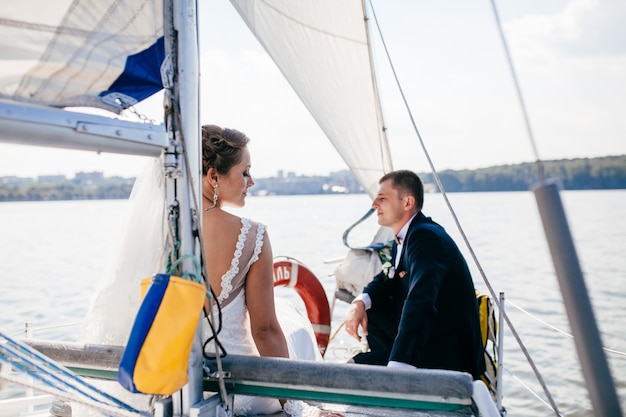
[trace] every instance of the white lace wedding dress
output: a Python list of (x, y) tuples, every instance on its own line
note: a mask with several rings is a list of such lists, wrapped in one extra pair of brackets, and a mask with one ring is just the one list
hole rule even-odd
[[(218, 298), (222, 311), (222, 329), (218, 337), (228, 354), (260, 356), (251, 334), (249, 315), (245, 301), (245, 280), (250, 267), (256, 262), (262, 249), (265, 226), (242, 217), (242, 224), (231, 266), (221, 279), (221, 291)], [(278, 318), (287, 340), (290, 357), (302, 360), (322, 360), (310, 322), (287, 300), (276, 297), (275, 301)], [(234, 414), (238, 416), (250, 416), (258, 414), (272, 414), (282, 410), (278, 399), (239, 395), (234, 397)], [(314, 412), (317, 408), (309, 406), (301, 401), (288, 401), (285, 405), (285, 411), (292, 416), (305, 416)], [(204, 325), (205, 340), (213, 335), (206, 321)], [(209, 343), (206, 348), (206, 353), (215, 353), (214, 343)], [(216, 307), (214, 307), (214, 317), (218, 317)]]
[[(160, 271), (166, 251), (167, 212), (161, 159), (155, 158), (148, 160), (143, 172), (137, 179), (130, 198), (130, 205), (118, 242), (110, 256), (109, 266), (100, 279), (100, 286), (93, 299), (79, 337), (79, 341), (86, 344), (102, 344), (122, 346), (126, 343), (141, 301), (139, 288), (142, 279)], [(238, 244), (231, 263), (231, 269), (223, 276), (220, 302), (223, 308), (223, 329), (219, 337), (229, 354), (259, 355), (251, 336), (244, 292), (245, 277), (251, 265), (257, 260), (263, 246), (264, 226), (242, 218), (242, 226)], [(286, 300), (275, 298), (277, 313), (287, 340), (291, 357), (300, 359), (321, 360), (310, 322)], [(281, 410), (279, 400), (238, 396), (235, 404), (240, 414), (250, 415)], [(128, 393), (115, 381), (102, 382), (102, 389), (140, 410), (149, 410), (152, 396)], [(302, 415), (312, 408), (301, 402), (289, 402), (284, 408), (292, 415)], [(73, 415), (95, 416), (98, 412), (80, 404), (72, 404)], [(205, 334), (208, 327), (205, 323)]]

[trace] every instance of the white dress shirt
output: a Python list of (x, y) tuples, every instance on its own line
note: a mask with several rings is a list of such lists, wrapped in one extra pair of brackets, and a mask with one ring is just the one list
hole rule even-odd
[[(405, 225), (404, 225), (396, 236), (399, 242), (396, 248), (396, 255), (394, 261), (394, 266), (397, 270), (398, 267), (406, 235), (408, 231), (409, 226), (416, 215), (413, 215)], [(360, 293), (352, 302), (361, 301), (364, 303), (366, 311), (371, 308), (371, 300), (370, 296), (366, 293)], [(399, 368), (408, 369), (418, 369), (411, 365), (406, 363), (393, 361), (388, 361), (387, 367)]]
[[(396, 236), (396, 237), (400, 242), (396, 248), (396, 255), (394, 261), (394, 266), (397, 270), (398, 267), (406, 235), (409, 227), (412, 221), (417, 213), (411, 217), (408, 222), (404, 225)], [(353, 303), (357, 301), (362, 301), (365, 305), (366, 310), (371, 309), (371, 299), (368, 294), (364, 293), (360, 293), (352, 302)]]

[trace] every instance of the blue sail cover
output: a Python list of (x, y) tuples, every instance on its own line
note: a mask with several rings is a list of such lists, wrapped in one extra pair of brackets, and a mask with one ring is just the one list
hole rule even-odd
[(117, 113), (159, 91), (162, 87), (160, 71), (164, 56), (162, 0), (129, 0), (122, 2), (111, 0), (24, 0), (1, 7), (0, 16), (0, 98), (54, 107), (93, 107), (105, 109)]
[[(131, 105), (135, 102), (139, 102), (161, 90), (162, 86), (160, 68), (164, 58), (164, 40), (162, 36), (150, 47), (134, 55), (128, 56), (124, 70), (107, 91), (100, 93), (100, 97), (106, 98), (117, 97), (129, 97), (133, 100), (127, 103)], [(120, 98), (117, 98), (121, 106), (126, 103)]]

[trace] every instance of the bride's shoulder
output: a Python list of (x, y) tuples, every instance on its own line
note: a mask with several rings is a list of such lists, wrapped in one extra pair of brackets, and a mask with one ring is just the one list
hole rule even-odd
[(267, 226), (264, 224), (245, 217), (241, 217), (241, 222), (244, 227), (248, 227), (256, 230), (260, 232), (258, 233), (262, 233), (266, 230)]

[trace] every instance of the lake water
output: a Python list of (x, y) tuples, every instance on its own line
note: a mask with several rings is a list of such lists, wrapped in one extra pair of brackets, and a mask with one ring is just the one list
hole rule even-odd
[[(0, 204), (0, 331), (15, 336), (23, 334), (24, 322), (32, 322), (38, 338), (75, 340), (95, 288), (119, 238), (129, 202), (123, 200), (100, 201), (24, 202)], [(492, 287), (506, 296), (506, 311), (544, 379), (562, 414), (569, 416), (593, 416), (572, 339), (556, 330), (537, 321), (534, 317), (570, 334), (570, 330), (533, 196), (531, 192), (500, 192), (496, 193), (451, 193), (449, 198), (467, 237)], [(626, 306), (626, 190), (609, 191), (570, 191), (561, 193), (604, 345), (619, 352), (607, 354), (622, 406), (626, 412)], [(275, 256), (284, 255), (299, 259), (320, 278), (330, 298), (336, 286), (332, 272), (337, 264), (330, 262), (344, 256), (347, 251), (341, 240), (342, 232), (364, 214), (369, 206), (369, 198), (364, 195), (250, 197), (245, 208), (235, 212), (267, 224)], [(532, 371), (510, 331), (506, 328), (504, 360), (504, 404), (510, 416), (553, 415), (543, 403), (545, 396)], [(445, 226), (465, 253), (473, 273), (477, 290), (488, 291), (440, 194), (428, 194), (423, 212)], [(342, 331), (330, 344), (326, 360), (343, 361), (345, 349), (355, 345)], [(377, 225), (373, 217), (353, 231), (350, 238), (352, 244), (368, 244)], [(333, 331), (339, 327), (348, 305), (337, 301), (333, 318)], [(298, 301), (294, 291), (281, 288), (281, 293)]]

